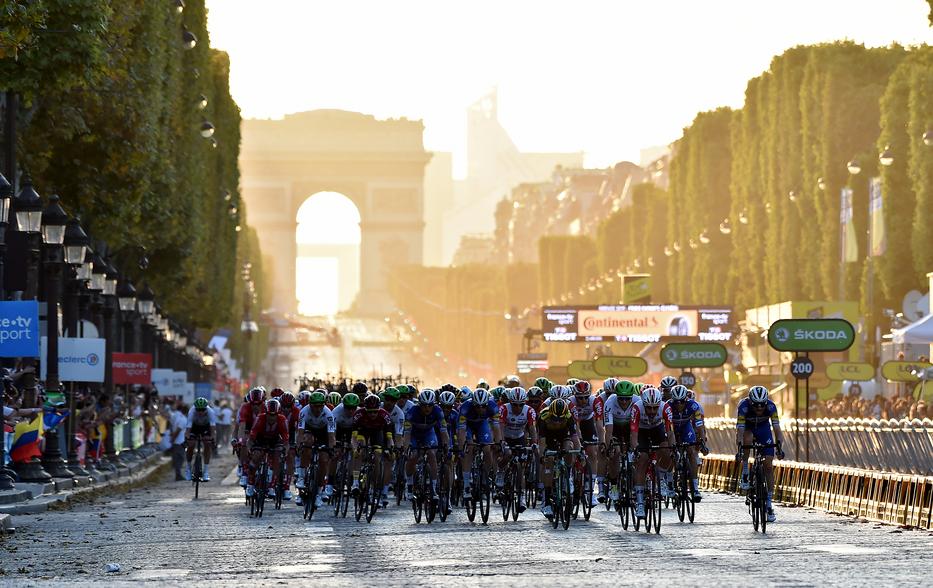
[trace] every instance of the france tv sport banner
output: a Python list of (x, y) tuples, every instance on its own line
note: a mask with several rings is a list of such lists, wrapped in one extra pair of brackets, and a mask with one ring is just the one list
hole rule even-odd
[[(75, 338), (59, 337), (58, 342), (58, 358), (59, 380), (65, 382), (88, 382), (103, 383), (105, 378), (106, 340), (101, 338)], [(47, 346), (47, 337), (41, 337), (41, 346), (40, 379), (45, 380), (47, 376), (48, 355)]]
[(37, 301), (1, 301), (0, 306), (0, 357), (39, 357), (40, 351), (38, 305)]
[(151, 354), (145, 353), (115, 353), (112, 354), (112, 378), (114, 384), (137, 385), (149, 385), (151, 381), (152, 358)]

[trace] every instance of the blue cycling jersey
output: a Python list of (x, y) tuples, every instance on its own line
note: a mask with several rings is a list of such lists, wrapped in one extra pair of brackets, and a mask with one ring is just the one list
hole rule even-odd
[(473, 400), (470, 400), (461, 405), (459, 413), (459, 428), (464, 428), (468, 426), (471, 428), (477, 428), (489, 423), (489, 421), (498, 419), (499, 415), (499, 409), (495, 400), (490, 399), (486, 405), (482, 406), (475, 404)]
[(434, 405), (431, 411), (427, 414), (423, 413), (420, 406), (416, 405), (408, 410), (405, 417), (405, 430), (410, 431), (413, 436), (423, 436), (439, 430), (445, 422), (443, 411), (438, 405)]
[(670, 405), (672, 410), (672, 421), (675, 428), (679, 430), (693, 429), (703, 425), (704, 414), (701, 405), (695, 400), (689, 399), (683, 402), (670, 401)]

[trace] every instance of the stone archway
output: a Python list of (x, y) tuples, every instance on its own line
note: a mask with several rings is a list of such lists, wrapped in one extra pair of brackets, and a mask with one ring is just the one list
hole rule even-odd
[(319, 110), (289, 115), (280, 120), (244, 120), (241, 127), (242, 143), (240, 158), (241, 192), (247, 208), (249, 224), (257, 230), (264, 257), (272, 263), (274, 280), (273, 304), (277, 310), (290, 313), (298, 311), (295, 294), (296, 220), (298, 209), (308, 195), (320, 192), (338, 192), (350, 198), (360, 211), (360, 289), (355, 307), (359, 314), (382, 315), (393, 308), (386, 286), (386, 273), (393, 264), (423, 263), (423, 176), (430, 154), (423, 149), (423, 122), (404, 119), (376, 120), (373, 116), (337, 110)]

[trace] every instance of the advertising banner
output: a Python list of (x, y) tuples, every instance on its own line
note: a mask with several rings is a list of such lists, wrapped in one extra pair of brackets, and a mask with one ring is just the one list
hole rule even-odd
[(182, 400), (186, 403), (190, 404), (194, 402), (195, 398), (195, 383), (185, 381), (184, 391), (182, 395)]
[(522, 353), (517, 355), (516, 369), (519, 374), (529, 373), (532, 371), (546, 371), (549, 367), (548, 358), (547, 353)]
[(569, 377), (582, 380), (591, 380), (600, 379), (600, 375), (594, 370), (593, 361), (587, 361), (579, 360), (571, 362), (568, 366), (567, 371)]
[(184, 396), (187, 392), (187, 372), (183, 371), (173, 371), (171, 382), (171, 389), (173, 394)]
[(660, 353), (660, 359), (664, 365), (671, 368), (716, 367), (722, 366), (728, 358), (728, 354), (725, 348), (717, 343), (673, 343), (664, 346)]
[(607, 356), (602, 356), (593, 361), (595, 370), (601, 377), (639, 377), (646, 373), (648, 368), (647, 363), (644, 359), (637, 357)]
[(152, 379), (152, 355), (147, 353), (120, 353), (114, 352), (112, 355), (112, 378), (114, 384), (134, 385), (149, 385)]
[(855, 339), (855, 332), (852, 324), (843, 319), (783, 319), (773, 322), (768, 331), (768, 342), (774, 350), (790, 352), (799, 351), (844, 351), (852, 345)]
[(1, 301), (0, 306), (0, 357), (40, 357), (40, 351), (38, 305), (37, 301)]
[(622, 276), (622, 300), (624, 304), (649, 303), (651, 295), (651, 274), (629, 274)]
[(870, 364), (857, 362), (835, 362), (827, 365), (826, 370), (826, 374), (830, 380), (837, 381), (868, 381), (874, 379), (875, 371), (874, 367)]
[(173, 370), (169, 369), (156, 368), (151, 370), (151, 383), (158, 391), (159, 395), (164, 396), (172, 395), (175, 393), (171, 391), (172, 384)]
[[(105, 376), (106, 341), (101, 338), (69, 338), (59, 337), (58, 342), (58, 358), (59, 380), (65, 382), (104, 382)], [(41, 346), (40, 377), (44, 381), (47, 377), (47, 337), (41, 337)]]
[(886, 380), (898, 382), (917, 382), (920, 378), (915, 373), (931, 367), (933, 364), (928, 362), (916, 361), (887, 361), (882, 366), (882, 375)]
[(195, 398), (199, 397), (203, 397), (210, 400), (212, 396), (212, 386), (210, 382), (195, 382), (194, 385), (194, 394)]
[(703, 341), (730, 341), (736, 329), (732, 320), (732, 309), (727, 307), (629, 304), (623, 305), (544, 307), (542, 311), (542, 333), (546, 341), (551, 341), (659, 342), (664, 337), (696, 337)]

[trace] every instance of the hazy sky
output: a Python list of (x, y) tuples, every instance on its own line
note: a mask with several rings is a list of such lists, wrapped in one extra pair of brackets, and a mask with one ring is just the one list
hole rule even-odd
[(531, 151), (585, 151), (588, 165), (607, 165), (622, 159), (638, 159), (639, 148), (672, 142), (698, 112), (722, 105), (741, 106), (746, 81), (767, 68), (771, 58), (793, 45), (848, 38), (874, 46), (892, 43), (915, 44), (933, 40), (927, 21), (926, 0), (616, 0), (612, 1), (486, 0), (207, 0), (212, 45), (231, 52), (231, 90), (246, 117), (279, 117), (286, 113), (321, 108), (340, 108), (389, 117), (423, 118), (427, 148), (454, 151), (460, 158), (465, 148), (465, 108), (495, 85), (499, 88), (500, 119), (520, 149)]

